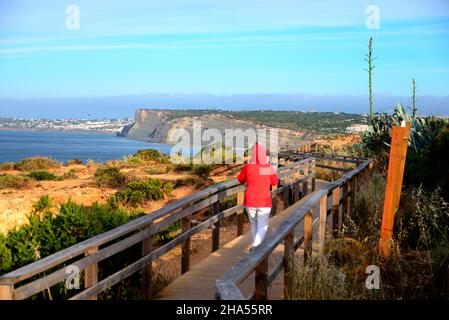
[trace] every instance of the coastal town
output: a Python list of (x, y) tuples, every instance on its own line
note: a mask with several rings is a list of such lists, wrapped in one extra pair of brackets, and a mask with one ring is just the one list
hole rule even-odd
[(35, 119), (13, 118), (0, 118), (0, 129), (39, 130), (73, 131), (91, 131), (115, 134), (119, 134), (124, 127), (133, 123), (135, 121), (131, 118), (109, 119)]

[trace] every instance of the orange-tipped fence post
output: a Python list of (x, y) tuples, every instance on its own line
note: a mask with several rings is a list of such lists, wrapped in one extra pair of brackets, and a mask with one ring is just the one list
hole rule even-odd
[(400, 198), (408, 143), (410, 127), (409, 123), (404, 124), (406, 125), (393, 127), (391, 133), (391, 144), (386, 188), (381, 230), (381, 235), (379, 245), (379, 255), (386, 257), (390, 256), (395, 211), (398, 210)]

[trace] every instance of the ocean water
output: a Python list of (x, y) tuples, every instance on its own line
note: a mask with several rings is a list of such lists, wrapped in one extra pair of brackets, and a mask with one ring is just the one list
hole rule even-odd
[(0, 130), (0, 163), (5, 162), (17, 162), (24, 158), (38, 156), (47, 156), (59, 161), (66, 161), (72, 159), (79, 159), (85, 161), (91, 159), (97, 162), (102, 162), (114, 159), (122, 159), (124, 156), (134, 154), (137, 150), (144, 149), (153, 148), (167, 154), (170, 153), (171, 146), (166, 144), (150, 143), (130, 140), (110, 134), (106, 134), (90, 132), (68, 132), (46, 131), (26, 131)]

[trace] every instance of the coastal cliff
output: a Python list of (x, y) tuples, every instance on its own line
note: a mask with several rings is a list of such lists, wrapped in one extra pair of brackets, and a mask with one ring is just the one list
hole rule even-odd
[[(174, 144), (178, 142), (174, 133), (178, 129), (185, 129), (191, 134), (194, 121), (201, 121), (202, 131), (211, 128), (215, 128), (224, 134), (225, 129), (240, 129), (244, 130), (251, 129), (270, 129), (274, 128), (246, 120), (236, 119), (231, 116), (219, 113), (209, 112), (201, 112), (197, 113), (193, 112), (191, 116), (181, 116), (173, 111), (169, 110), (137, 109), (135, 113), (135, 122), (122, 130), (121, 135), (129, 139), (160, 143)], [(309, 132), (278, 128), (279, 143), (280, 147), (293, 146), (299, 145), (303, 141), (308, 141), (316, 139), (317, 135)]]

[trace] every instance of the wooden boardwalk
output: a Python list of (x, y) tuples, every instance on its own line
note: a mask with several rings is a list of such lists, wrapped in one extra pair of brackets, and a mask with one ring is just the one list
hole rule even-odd
[[(190, 270), (174, 280), (174, 281), (154, 296), (154, 299), (181, 300), (208, 300), (215, 299), (215, 281), (248, 253), (247, 251), (251, 244), (251, 231), (234, 239), (226, 244), (194, 266)], [(281, 222), (290, 215), (306, 201), (313, 194), (311, 192), (293, 205), (271, 218), (269, 226), (268, 233), (274, 232)], [(274, 280), (268, 294), (268, 299), (283, 299), (283, 272)], [(254, 292), (255, 281), (253, 273), (241, 284), (240, 288), (246, 297), (250, 296), (250, 292)], [(284, 250), (284, 245), (280, 244), (273, 252), (270, 256), (269, 267), (270, 268), (283, 258)], [(303, 225), (301, 224), (294, 230), (297, 237), (302, 236), (303, 232)], [(322, 189), (328, 182), (316, 180), (316, 190)], [(301, 260), (303, 251), (300, 247), (295, 253), (296, 257)], [(313, 214), (315, 220), (319, 215), (319, 208), (316, 207)]]
[[(368, 177), (372, 159), (334, 155), (314, 154), (306, 155), (293, 151), (280, 158), (284, 160), (277, 173), (281, 182), (271, 195), (277, 197), (277, 214), (271, 218), (267, 237), (258, 249), (251, 253), (247, 252), (251, 242), (251, 233), (244, 234), (243, 196), (245, 188), (236, 179), (222, 182), (170, 203), (162, 208), (132, 220), (127, 223), (0, 276), (0, 300), (22, 300), (41, 294), (49, 288), (67, 280), (66, 268), (68, 264), (75, 266), (84, 273), (84, 284), (82, 290), (71, 296), (70, 300), (97, 299), (98, 295), (136, 273), (142, 273), (141, 291), (148, 300), (152, 297), (152, 262), (182, 244), (181, 270), (186, 272), (152, 298), (159, 299), (215, 299), (217, 292), (222, 300), (251, 298), (260, 299), (282, 299), (284, 290), (291, 294), (293, 289), (293, 279), (289, 275), (292, 270), (290, 263), (282, 263), (298, 257), (300, 263), (303, 256), (301, 245), (312, 246), (311, 254), (323, 252), (326, 240), (337, 234), (332, 235), (326, 231), (335, 229), (352, 208), (359, 183)], [(190, 239), (209, 228), (213, 230), (211, 239), (213, 252), (194, 266), (190, 265)], [(128, 262), (125, 267), (110, 274), (104, 274), (99, 278), (100, 263), (136, 245), (141, 245), (142, 255)], [(238, 237), (219, 248), (221, 221), (235, 216)], [(182, 229), (180, 234), (160, 247), (153, 247), (154, 237), (176, 222), (181, 223)], [(330, 183), (316, 179), (316, 167), (344, 173), (341, 177)], [(207, 209), (212, 215), (198, 223), (193, 223), (195, 215)], [(237, 203), (229, 208), (221, 208), (220, 201), (237, 197)], [(301, 188), (307, 188), (311, 192), (298, 202)], [(334, 212), (340, 216), (328, 218)], [(352, 170), (347, 164), (358, 166)], [(312, 229), (312, 220), (317, 223)], [(283, 271), (288, 274), (284, 280)], [(332, 223), (333, 228), (327, 228)]]

